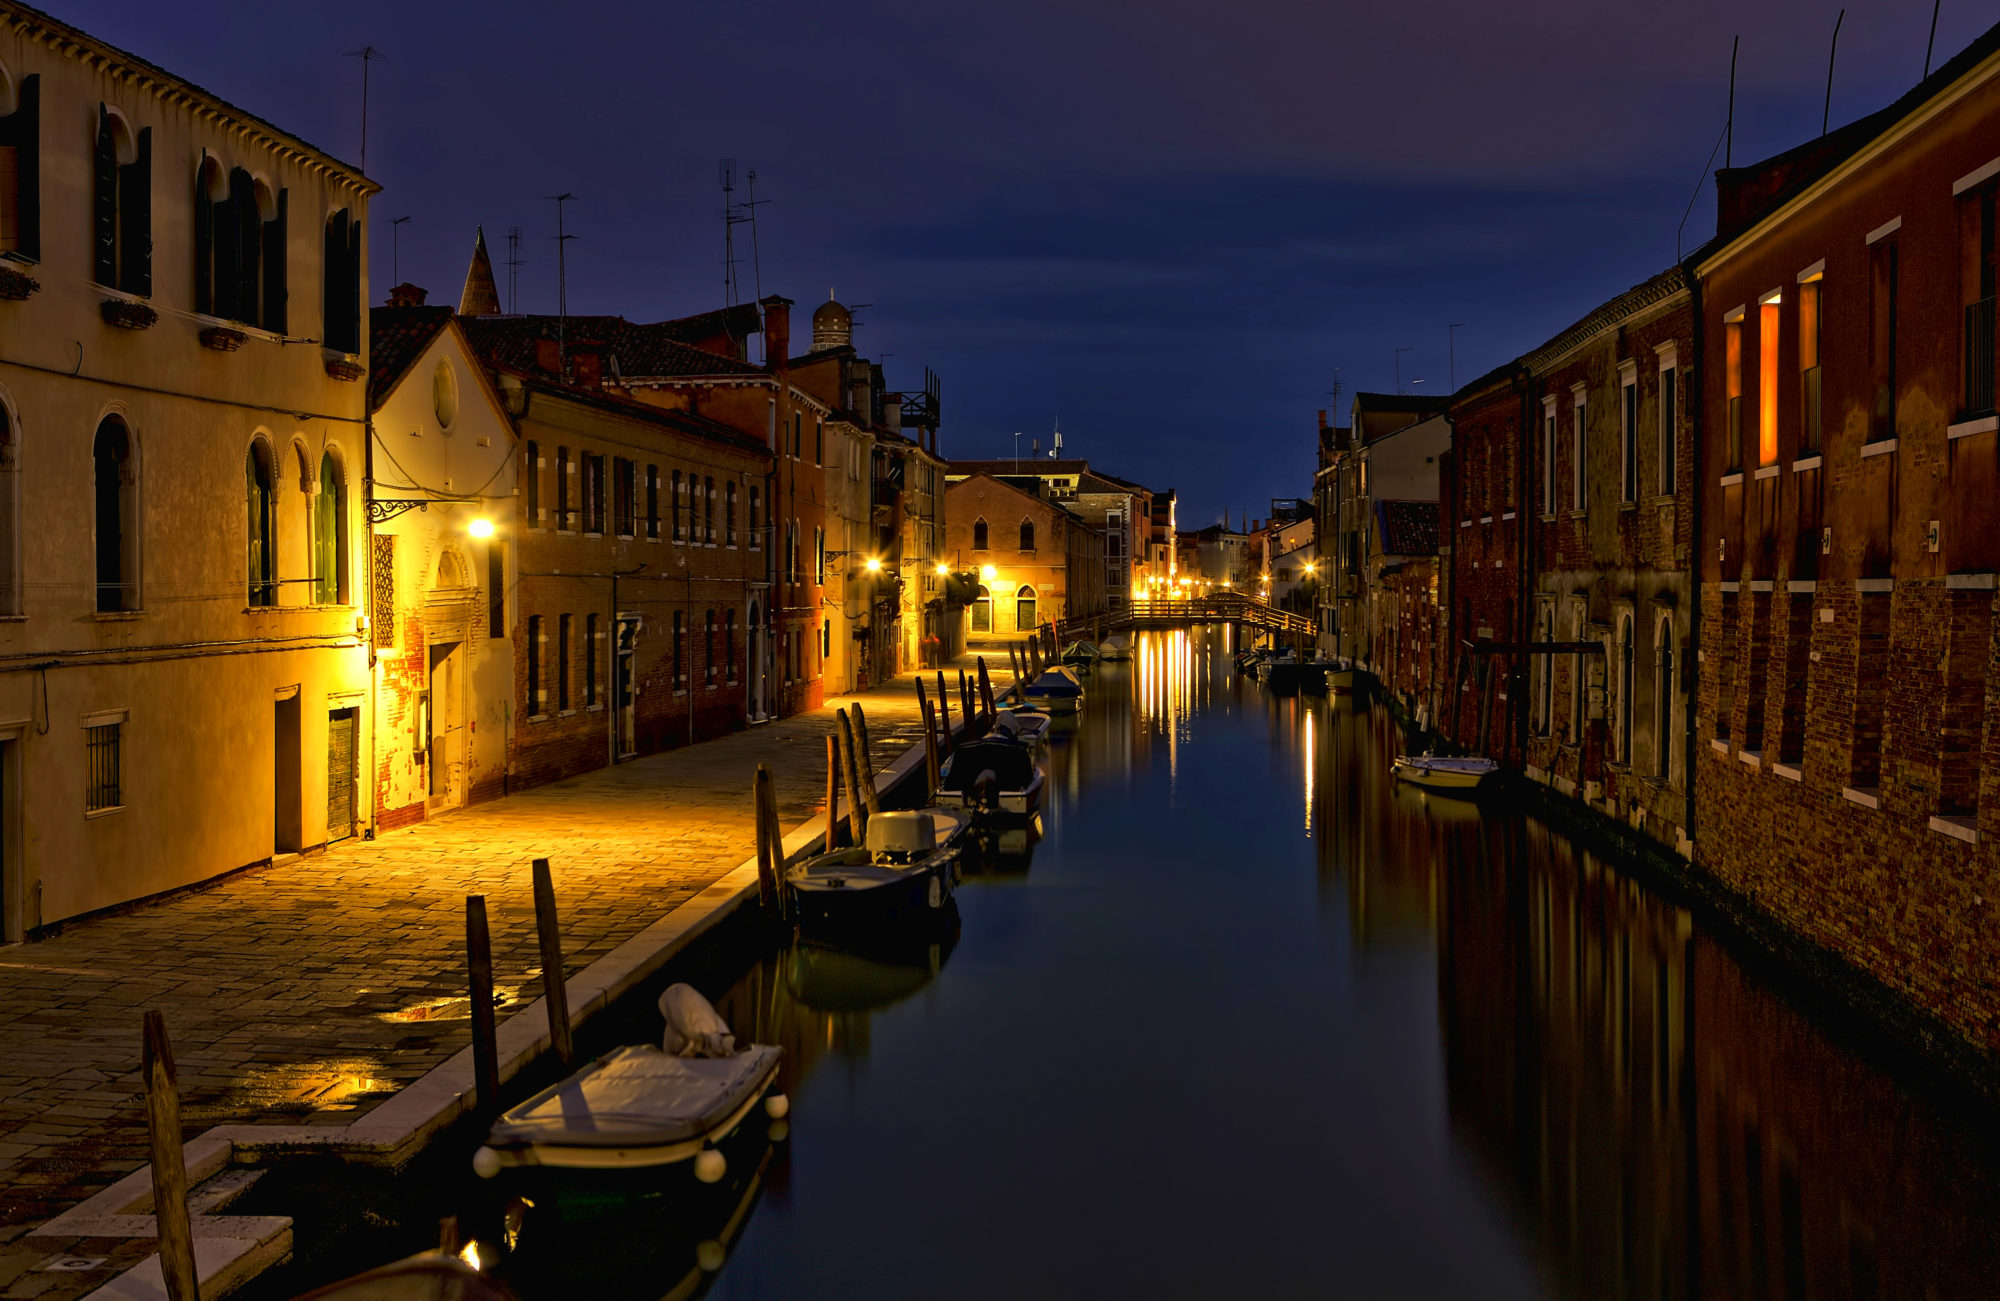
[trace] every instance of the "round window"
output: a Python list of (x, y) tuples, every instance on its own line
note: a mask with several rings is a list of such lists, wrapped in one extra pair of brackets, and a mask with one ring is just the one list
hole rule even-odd
[(455, 421), (458, 404), (458, 395), (456, 379), (448, 362), (441, 361), (435, 370), (433, 384), (434, 409), (440, 428), (446, 432), (450, 432)]

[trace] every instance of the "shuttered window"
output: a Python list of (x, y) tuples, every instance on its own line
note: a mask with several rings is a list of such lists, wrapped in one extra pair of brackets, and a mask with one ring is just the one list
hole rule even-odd
[(39, 258), (39, 76), (29, 76), (20, 81), (15, 112), (0, 118), (0, 251), (11, 251), (30, 258)]

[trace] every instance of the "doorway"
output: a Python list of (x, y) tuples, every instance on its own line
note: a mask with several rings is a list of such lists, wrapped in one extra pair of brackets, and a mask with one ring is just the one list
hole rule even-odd
[(617, 757), (622, 760), (636, 756), (636, 693), (635, 652), (639, 621), (636, 616), (620, 615), (617, 620), (615, 638), (614, 696), (617, 713), (616, 732)]
[(461, 680), (464, 657), (461, 642), (434, 644), (429, 648), (430, 669), (429, 690), (430, 709), (428, 746), (429, 756), (429, 796), (427, 811), (436, 812), (457, 807), (463, 803), (466, 778)]
[(358, 711), (354, 707), (330, 711), (328, 721), (327, 802), (327, 841), (332, 842), (352, 836), (355, 817), (355, 758)]
[(25, 939), (27, 902), (21, 875), (21, 857), (14, 845), (14, 830), (19, 821), (15, 787), (17, 778), (16, 757), (19, 742), (10, 737), (0, 739), (0, 944), (17, 942)]
[(276, 701), (274, 707), (273, 855), (295, 853), (303, 848), (302, 785), (301, 769), (302, 747), (299, 687), (293, 686), (285, 697)]

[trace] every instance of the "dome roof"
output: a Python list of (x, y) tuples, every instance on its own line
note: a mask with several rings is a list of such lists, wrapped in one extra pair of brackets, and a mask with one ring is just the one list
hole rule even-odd
[(852, 341), (852, 316), (850, 310), (832, 298), (830, 291), (829, 300), (815, 309), (812, 318), (812, 346), (814, 351), (850, 346)]
[(831, 325), (851, 326), (851, 312), (837, 301), (830, 299), (815, 309), (811, 320), (815, 328)]

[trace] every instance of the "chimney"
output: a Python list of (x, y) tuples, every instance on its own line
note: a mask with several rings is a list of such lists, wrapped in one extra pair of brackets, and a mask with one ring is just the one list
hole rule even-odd
[(412, 307), (426, 305), (427, 291), (411, 283), (406, 282), (392, 288), (389, 292), (387, 305), (391, 307)]
[(793, 301), (777, 295), (771, 295), (760, 301), (764, 310), (763, 333), (766, 367), (782, 373), (788, 368), (790, 343), (789, 332), (789, 311)]
[(1319, 430), (1323, 432), (1327, 429), (1326, 412), (1323, 408), (1317, 411), (1318, 426)]

